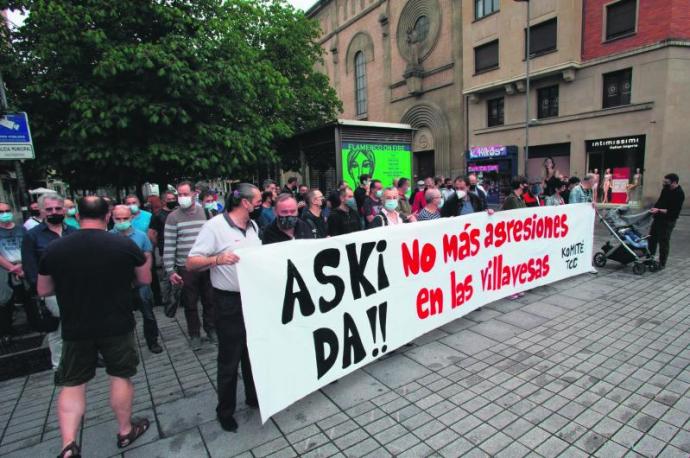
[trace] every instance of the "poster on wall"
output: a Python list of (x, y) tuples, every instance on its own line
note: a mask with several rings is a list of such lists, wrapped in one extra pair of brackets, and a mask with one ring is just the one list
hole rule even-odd
[(381, 181), (384, 188), (392, 186), (394, 180), (401, 177), (412, 179), (412, 156), (410, 144), (386, 144), (342, 142), (342, 160), (343, 180), (354, 190), (359, 184), (359, 177), (363, 174), (367, 174)]
[(358, 369), (403, 345), (480, 307), (507, 296), (590, 271), (593, 246), (594, 210), (590, 204), (530, 208), (489, 214), (485, 212), (418, 223), (384, 227), (319, 240), (299, 240), (239, 250), (238, 270), (249, 353), (263, 421), (316, 390)]
[(613, 171), (611, 197), (610, 202), (616, 204), (623, 204), (627, 203), (628, 195), (628, 186), (630, 179), (630, 169), (626, 167), (614, 168)]

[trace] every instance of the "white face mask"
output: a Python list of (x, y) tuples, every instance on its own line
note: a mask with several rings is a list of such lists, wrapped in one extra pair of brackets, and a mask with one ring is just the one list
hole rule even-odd
[(467, 195), (466, 191), (462, 190), (456, 190), (456, 194), (458, 198), (458, 199), (462, 199)]
[(185, 208), (183, 209), (189, 208), (192, 206), (193, 200), (191, 196), (182, 196), (178, 197), (178, 202), (181, 208)]

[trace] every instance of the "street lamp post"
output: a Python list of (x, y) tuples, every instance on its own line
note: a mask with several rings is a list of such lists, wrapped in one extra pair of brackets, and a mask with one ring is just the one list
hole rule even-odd
[(527, 3), (526, 22), (526, 45), (525, 68), (526, 81), (525, 88), (525, 135), (524, 158), (524, 173), (527, 178), (528, 171), (529, 149), (529, 137), (530, 115), (530, 56), (531, 52), (530, 45), (530, 0), (516, 0), (514, 1)]

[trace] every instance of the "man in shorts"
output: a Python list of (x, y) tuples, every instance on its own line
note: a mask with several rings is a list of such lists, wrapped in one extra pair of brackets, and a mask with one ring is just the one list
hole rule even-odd
[(98, 353), (102, 355), (111, 383), (111, 405), (118, 422), (117, 446), (121, 448), (128, 446), (148, 429), (148, 419), (131, 419), (134, 388), (130, 378), (136, 374), (139, 358), (134, 333), (134, 320), (131, 290), (134, 284), (143, 285), (151, 283), (150, 264), (140, 250), (130, 239), (106, 232), (107, 222), (110, 216), (107, 202), (102, 197), (90, 196), (81, 199), (78, 204), (81, 230), (69, 237), (62, 238), (51, 243), (40, 262), (37, 289), (40, 296), (57, 295), (62, 325), (63, 348), (59, 365), (55, 373), (55, 384), (62, 387), (58, 399), (58, 416), (63, 444), (62, 457), (80, 455), (80, 449), (76, 442), (86, 403), (86, 383), (94, 377)]

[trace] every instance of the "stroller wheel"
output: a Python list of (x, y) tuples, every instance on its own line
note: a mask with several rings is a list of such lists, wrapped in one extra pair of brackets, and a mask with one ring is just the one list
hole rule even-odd
[(639, 263), (638, 262), (634, 263), (632, 270), (634, 274), (638, 275), (642, 275), (645, 271), (645, 266), (643, 263)]
[(649, 271), (650, 272), (655, 272), (659, 270), (659, 265), (657, 261), (655, 260), (651, 260), (646, 263), (647, 264), (647, 268)]
[(593, 262), (596, 267), (603, 267), (607, 264), (607, 259), (604, 253), (602, 252), (598, 252), (594, 255)]

